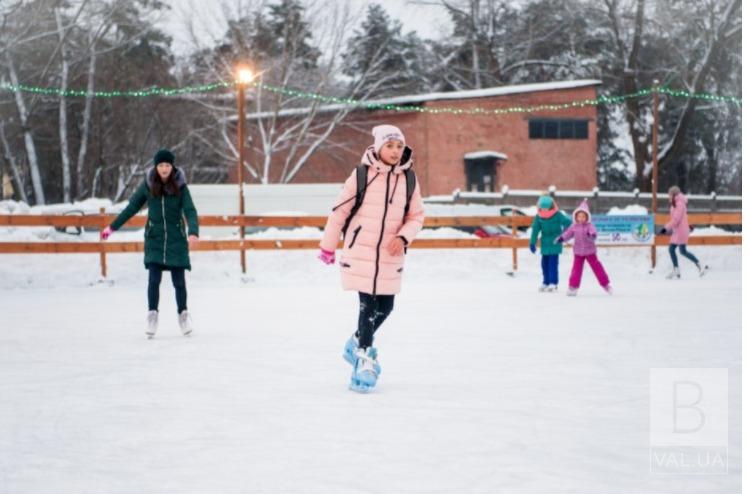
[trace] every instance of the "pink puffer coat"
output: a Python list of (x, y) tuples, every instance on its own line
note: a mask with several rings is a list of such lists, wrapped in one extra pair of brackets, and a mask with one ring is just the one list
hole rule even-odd
[(680, 192), (675, 197), (670, 209), (670, 221), (664, 226), (668, 230), (672, 230), (670, 241), (671, 244), (687, 244), (690, 232), (687, 213), (687, 197)]
[[(411, 200), (408, 216), (404, 217), (406, 198), (406, 179), (404, 171), (413, 166), (412, 160), (406, 158), (405, 162), (395, 166), (389, 166), (375, 158), (373, 146), (367, 149), (361, 162), (368, 167), (367, 188), (362, 205), (349, 224), (340, 261), (343, 288), (375, 295), (393, 295), (400, 292), (405, 255), (391, 256), (387, 248), (390, 242), (398, 236), (402, 237), (410, 244), (423, 226), (424, 212), (420, 189), (417, 182)], [(357, 186), (355, 170), (346, 181), (326, 225), (320, 247), (328, 251), (336, 251), (342, 229), (354, 205)], [(407, 147), (403, 156), (410, 156), (410, 151)]]

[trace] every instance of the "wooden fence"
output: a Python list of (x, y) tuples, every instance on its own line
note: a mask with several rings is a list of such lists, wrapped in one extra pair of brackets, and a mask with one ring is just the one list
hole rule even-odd
[[(531, 226), (532, 216), (461, 216), (457, 217), (427, 217), (424, 226), (430, 228), (447, 227), (510, 226), (514, 235), (486, 238), (428, 238), (416, 239), (410, 247), (427, 249), (494, 248), (507, 248), (512, 250), (513, 269), (518, 270), (517, 250), (528, 247), (528, 238), (517, 238), (517, 228)], [(119, 242), (110, 240), (93, 242), (0, 242), (0, 254), (98, 253), (100, 257), (101, 272), (102, 278), (107, 276), (106, 254), (139, 252), (143, 250), (143, 242)], [(200, 227), (278, 227), (285, 228), (308, 227), (324, 227), (327, 217), (317, 216), (199, 216)], [(43, 226), (91, 228), (102, 229), (112, 222), (116, 216), (104, 214), (103, 210), (97, 215), (74, 216), (70, 215), (0, 215), (0, 227), (39, 227)], [(319, 239), (245, 239), (241, 240), (201, 240), (193, 250), (198, 251), (294, 250), (318, 248)], [(690, 225), (742, 225), (742, 213), (698, 213), (688, 215)], [(689, 245), (742, 245), (742, 235), (712, 235), (708, 236), (690, 236)], [(139, 214), (126, 223), (131, 227), (144, 227), (147, 217)], [(658, 214), (655, 219), (655, 225), (663, 225), (669, 220), (668, 215)], [(662, 246), (670, 243), (667, 236), (656, 236), (655, 245)], [(602, 247), (648, 247), (648, 245), (614, 245), (598, 244)], [(653, 267), (656, 260), (656, 248), (651, 246)]]

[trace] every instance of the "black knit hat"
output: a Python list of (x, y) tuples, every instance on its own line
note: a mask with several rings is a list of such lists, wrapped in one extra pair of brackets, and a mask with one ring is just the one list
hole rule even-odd
[(153, 165), (156, 166), (160, 163), (165, 162), (169, 163), (174, 165), (175, 161), (175, 156), (170, 150), (166, 149), (160, 149), (155, 153), (153, 160)]

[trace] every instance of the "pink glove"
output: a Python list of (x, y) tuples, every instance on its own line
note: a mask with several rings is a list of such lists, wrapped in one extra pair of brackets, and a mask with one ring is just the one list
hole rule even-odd
[(329, 265), (334, 264), (335, 262), (335, 251), (331, 252), (324, 249), (320, 249), (320, 253), (319, 253), (318, 257), (324, 264)]
[(112, 230), (111, 226), (107, 226), (104, 230), (102, 230), (100, 235), (102, 240), (107, 240), (109, 236), (113, 233), (113, 228)]

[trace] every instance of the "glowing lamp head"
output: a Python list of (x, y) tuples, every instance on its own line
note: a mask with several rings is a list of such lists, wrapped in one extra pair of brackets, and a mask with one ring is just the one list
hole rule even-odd
[(247, 68), (241, 68), (237, 70), (238, 82), (243, 83), (241, 84), (246, 84), (251, 82), (253, 78), (253, 74), (251, 70)]

